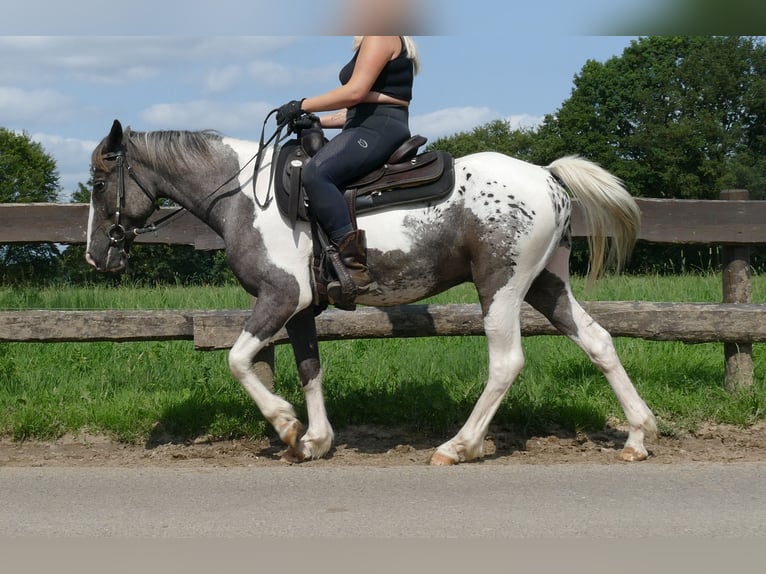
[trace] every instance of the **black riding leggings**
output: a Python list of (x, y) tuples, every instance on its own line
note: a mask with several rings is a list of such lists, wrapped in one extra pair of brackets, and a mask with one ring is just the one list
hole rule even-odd
[(349, 110), (346, 123), (341, 133), (325, 144), (305, 166), (302, 175), (311, 210), (332, 241), (337, 243), (353, 229), (348, 208), (342, 196), (342, 190), (349, 184), (384, 164), (398, 146), (410, 137), (407, 108), (396, 106), (362, 104)]

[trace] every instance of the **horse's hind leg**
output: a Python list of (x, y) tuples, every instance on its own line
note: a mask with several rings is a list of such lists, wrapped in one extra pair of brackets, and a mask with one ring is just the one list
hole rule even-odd
[(483, 296), (479, 288), (484, 314), (484, 323), (489, 355), (489, 375), (486, 385), (469, 418), (455, 437), (438, 447), (431, 459), (431, 465), (449, 465), (474, 459), (482, 455), (485, 437), (492, 419), (513, 382), (523, 367), (524, 357), (521, 342), (520, 313), (522, 286), (515, 285), (511, 279), (506, 286), (496, 291), (493, 296)]
[(322, 390), (323, 374), (320, 363), (315, 321), (313, 308), (308, 308), (295, 315), (286, 325), (293, 349), (301, 383), (305, 394), (308, 416), (308, 430), (291, 449), (289, 454), (297, 460), (306, 460), (320, 458), (329, 451), (333, 440), (333, 431), (327, 417)]
[(610, 334), (593, 319), (574, 298), (569, 282), (569, 249), (560, 246), (541, 274), (536, 278), (526, 296), (526, 300), (546, 317), (556, 328), (575, 342), (588, 356), (593, 363), (603, 372), (621, 405), (629, 425), (629, 436), (620, 456), (625, 461), (638, 461), (646, 459), (648, 455), (644, 442), (644, 437), (656, 435), (656, 422), (653, 414), (637, 392), (617, 355)]

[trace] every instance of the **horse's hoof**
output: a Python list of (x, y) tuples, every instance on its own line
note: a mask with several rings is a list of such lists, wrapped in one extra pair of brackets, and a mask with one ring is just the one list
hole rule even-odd
[(292, 447), (290, 447), (282, 454), (281, 459), (285, 462), (292, 464), (302, 463), (310, 459), (300, 450)]
[(645, 452), (640, 452), (632, 447), (624, 447), (620, 454), (620, 459), (627, 462), (637, 462), (642, 461), (647, 459), (648, 454)]
[(448, 456), (444, 454), (437, 450), (432, 456), (429, 463), (433, 466), (451, 466), (456, 465), (459, 461)]
[(291, 449), (295, 449), (295, 448), (304, 432), (304, 426), (297, 420), (292, 420), (280, 433), (280, 439)]

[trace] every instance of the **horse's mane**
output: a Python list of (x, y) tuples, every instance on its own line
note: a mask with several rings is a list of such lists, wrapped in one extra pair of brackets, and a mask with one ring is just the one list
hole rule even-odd
[[(132, 148), (129, 155), (134, 153), (156, 170), (160, 170), (171, 175), (176, 175), (192, 167), (200, 164), (212, 166), (216, 157), (216, 149), (223, 137), (217, 132), (208, 130), (204, 131), (182, 131), (176, 130), (141, 132), (132, 132), (129, 127), (125, 132), (125, 139)], [(106, 140), (94, 152), (92, 162), (94, 167), (109, 171), (110, 167), (103, 159), (103, 150)]]

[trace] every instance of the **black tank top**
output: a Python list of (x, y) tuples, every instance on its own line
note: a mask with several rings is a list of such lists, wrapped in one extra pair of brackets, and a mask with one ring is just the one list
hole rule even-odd
[[(412, 88), (414, 80), (414, 62), (408, 58), (406, 46), (403, 39), (401, 39), (402, 45), (400, 55), (387, 63), (374, 83), (370, 90), (401, 100), (409, 102), (412, 100)], [(359, 52), (358, 49), (351, 61), (342, 68), (339, 75), (340, 82), (344, 85), (350, 81), (354, 71)]]

